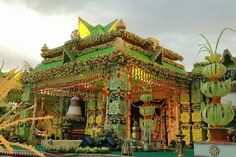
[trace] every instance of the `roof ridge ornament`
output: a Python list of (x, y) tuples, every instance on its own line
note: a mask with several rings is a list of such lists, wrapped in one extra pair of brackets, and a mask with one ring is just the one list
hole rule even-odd
[(117, 30), (124, 31), (126, 29), (126, 25), (122, 19), (120, 19), (116, 25)]
[(50, 49), (48, 47), (46, 43), (45, 43), (41, 49), (42, 52), (45, 53), (43, 52), (48, 52)]
[(79, 35), (81, 39), (82, 38), (86, 37), (90, 35), (91, 35), (91, 33), (94, 28), (92, 25), (81, 18), (79, 16), (78, 23), (78, 28), (77, 35)]
[(74, 30), (73, 30), (71, 34), (71, 39), (80, 39), (80, 34), (78, 30), (78, 29)]
[(155, 39), (157, 38), (150, 37), (144, 40), (146, 40), (147, 41), (146, 48), (150, 50), (148, 51), (155, 51), (159, 48), (157, 47), (160, 47), (160, 43), (159, 40)]
[(120, 52), (124, 50), (125, 48), (125, 44), (124, 40), (120, 37), (117, 37), (115, 41), (115, 46), (116, 50)]
[(234, 58), (228, 49), (225, 49), (222, 56), (221, 61), (221, 63), (224, 63), (226, 59), (226, 57), (225, 59), (226, 55), (228, 55), (230, 60), (236, 65), (236, 58)]
[[(106, 33), (113, 31), (117, 29), (117, 25), (118, 21), (117, 19), (110, 23), (104, 26), (100, 24), (98, 24), (95, 26), (92, 25), (81, 18), (79, 18), (78, 25), (78, 29), (77, 34), (80, 38), (84, 38), (90, 36), (94, 36)], [(123, 29), (127, 28), (126, 27), (123, 21), (122, 28)]]

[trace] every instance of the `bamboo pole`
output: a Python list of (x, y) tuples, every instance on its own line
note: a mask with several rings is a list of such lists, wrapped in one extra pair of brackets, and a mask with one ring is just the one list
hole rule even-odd
[(16, 107), (20, 107), (23, 103), (21, 102), (20, 104), (15, 107), (14, 106), (11, 110), (0, 117), (0, 123), (2, 123), (6, 118), (8, 116), (12, 113), (18, 108)]

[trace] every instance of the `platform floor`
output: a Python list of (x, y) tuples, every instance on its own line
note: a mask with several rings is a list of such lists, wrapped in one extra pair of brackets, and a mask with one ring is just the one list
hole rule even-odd
[[(175, 152), (163, 152), (157, 151), (159, 152), (135, 152), (133, 156), (138, 157), (175, 157), (177, 156)], [(194, 156), (194, 152), (193, 149), (185, 149), (184, 152), (185, 157), (192, 157)], [(112, 154), (121, 155), (120, 151), (115, 151), (113, 152), (112, 153)]]
[[(138, 157), (175, 157), (177, 156), (175, 152), (173, 151), (169, 151), (165, 152), (161, 151), (156, 151), (158, 152), (135, 152), (133, 156)], [(192, 157), (194, 156), (194, 152), (193, 149), (184, 149), (184, 153), (185, 157)], [(122, 156), (120, 151), (113, 151), (111, 155), (106, 155), (107, 157)], [(43, 148), (40, 146), (36, 146), (36, 150), (37, 148), (38, 150), (43, 151)], [(91, 157), (94, 155), (92, 154), (87, 154), (86, 157)], [(20, 150), (19, 148), (15, 148), (15, 149), (19, 149)], [(95, 154), (94, 156), (96, 156)], [(103, 154), (102, 156), (104, 156)]]

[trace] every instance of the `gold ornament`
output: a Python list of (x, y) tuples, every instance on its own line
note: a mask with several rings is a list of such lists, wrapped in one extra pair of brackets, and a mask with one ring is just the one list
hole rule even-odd
[(184, 124), (185, 123), (189, 122), (190, 118), (190, 116), (188, 112), (184, 112), (182, 113), (181, 114), (181, 120)]
[(209, 149), (209, 151), (212, 156), (212, 157), (216, 157), (220, 154), (220, 150), (218, 146), (214, 145), (212, 145)]
[(195, 122), (200, 122), (201, 120), (201, 115), (200, 111), (196, 111), (192, 113), (192, 121)]

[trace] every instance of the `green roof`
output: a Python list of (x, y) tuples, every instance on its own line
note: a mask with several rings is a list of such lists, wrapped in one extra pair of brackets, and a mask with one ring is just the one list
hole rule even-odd
[(113, 47), (108, 47), (110, 48), (101, 49), (87, 54), (77, 57), (76, 60), (84, 60), (89, 59), (96, 56), (101, 55), (102, 55), (114, 52), (115, 50), (115, 48)]
[(150, 62), (151, 62), (151, 57), (145, 55), (137, 51), (130, 49), (126, 49), (126, 52), (130, 55), (138, 58), (139, 59), (143, 61)]
[(183, 69), (175, 66), (175, 65), (165, 62), (163, 62), (162, 65), (167, 68), (178, 73), (186, 74), (187, 72)]
[(58, 61), (54, 62), (46, 64), (40, 64), (37, 66), (35, 68), (36, 71), (41, 71), (47, 69), (48, 69), (59, 66), (59, 65), (63, 65), (63, 61)]
[[(112, 53), (115, 51), (115, 47), (114, 45), (107, 48), (101, 49), (88, 53), (75, 58), (75, 60), (85, 60), (98, 56), (107, 54)], [(137, 58), (145, 62), (152, 62), (151, 57), (152, 56), (143, 55), (145, 54), (138, 52), (140, 51), (133, 50), (129, 48), (126, 48), (125, 51), (125, 53), (129, 54), (129, 55)], [(41, 71), (47, 69), (48, 69), (59, 66), (59, 65), (63, 65), (63, 61), (57, 61), (50, 63), (46, 64), (42, 64), (38, 65), (35, 69), (37, 71)], [(175, 72), (183, 74), (186, 74), (186, 71), (183, 69), (175, 66), (175, 65), (165, 62), (163, 62), (162, 65), (167, 68)], [(70, 55), (72, 55), (71, 53)]]
[[(169, 50), (163, 48), (163, 55), (161, 55), (161, 61), (159, 62), (153, 60), (153, 54), (158, 50), (152, 49), (146, 49), (145, 47), (153, 44), (154, 41), (150, 40), (146, 40), (140, 37), (128, 32), (122, 31), (116, 31), (116, 25), (118, 21), (117, 19), (108, 24), (104, 26), (100, 24), (94, 26), (90, 24), (83, 19), (79, 18), (79, 33), (83, 33), (84, 39), (80, 38), (71, 40), (71, 44), (67, 43), (57, 50), (49, 51), (52, 55), (46, 59), (47, 62), (43, 62), (37, 66), (36, 65), (35, 71), (42, 71), (48, 69), (54, 68), (62, 65), (65, 63), (72, 62), (78, 60), (82, 61), (97, 57), (97, 56), (110, 54), (116, 51), (122, 51), (130, 56), (134, 57), (146, 63), (154, 63), (154, 66), (161, 66), (175, 72), (182, 74), (187, 74), (184, 68), (178, 65), (174, 61), (173, 56), (179, 55), (174, 53)], [(120, 50), (116, 49), (122, 44), (124, 43), (127, 42), (128, 44), (124, 44), (124, 49)], [(79, 44), (79, 49), (76, 50), (71, 48), (75, 44)], [(162, 58), (167, 58), (169, 57), (172, 62), (162, 61)], [(119, 42), (116, 37), (122, 38), (121, 44), (116, 42)], [(59, 56), (54, 56), (57, 52)], [(60, 57), (60, 61), (58, 58), (56, 57)], [(59, 53), (56, 51), (61, 51)]]

